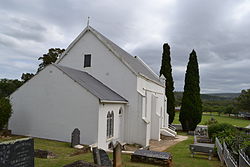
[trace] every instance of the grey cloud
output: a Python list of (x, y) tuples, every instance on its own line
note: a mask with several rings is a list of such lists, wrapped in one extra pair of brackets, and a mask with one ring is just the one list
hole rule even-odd
[[(0, 11), (8, 13), (7, 18), (0, 17), (1, 22), (0, 31), (0, 59), (6, 62), (0, 66), (0, 77), (5, 76), (12, 78), (25, 71), (27, 72), (39, 64), (37, 58), (47, 51), (50, 47), (61, 47), (65, 48), (83, 29), (86, 25), (87, 17), (90, 16), (90, 24), (96, 29), (122, 47), (127, 49), (133, 56), (139, 56), (158, 74), (161, 62), (162, 46), (163, 42), (168, 42), (171, 47), (171, 53), (175, 90), (179, 91), (183, 89), (185, 73), (189, 55), (193, 48), (196, 50), (200, 67), (201, 87), (202, 92), (237, 92), (250, 86), (250, 77), (248, 71), (250, 71), (250, 34), (249, 32), (250, 22), (249, 18), (250, 12), (246, 12), (238, 16), (237, 6), (248, 1), (241, 0), (237, 1), (233, 0), (208, 0), (204, 1), (196, 0), (183, 1), (179, 0), (173, 0), (172, 5), (159, 0), (154, 2), (141, 0), (137, 1), (105, 0), (106, 1), (69, 0), (37, 0), (35, 1), (27, 0), (21, 1), (2, 1), (0, 7)], [(26, 64), (31, 64), (30, 69)]]

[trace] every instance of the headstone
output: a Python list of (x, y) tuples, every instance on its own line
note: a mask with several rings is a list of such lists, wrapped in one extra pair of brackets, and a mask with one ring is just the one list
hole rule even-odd
[(101, 162), (102, 167), (103, 166), (112, 167), (112, 163), (108, 156), (108, 155), (104, 150), (100, 149), (99, 150)]
[(136, 162), (144, 163), (148, 163), (163, 166), (170, 167), (172, 164), (172, 157), (170, 153), (165, 152), (161, 152), (146, 150), (136, 150), (131, 156), (131, 161)]
[(194, 154), (197, 153), (207, 153), (209, 155), (208, 159), (211, 160), (211, 158), (215, 151), (214, 149), (215, 145), (214, 144), (200, 143), (196, 143), (194, 144), (190, 144), (189, 148), (191, 152), (191, 156), (194, 157)]
[(17, 140), (4, 142), (0, 143), (0, 167), (34, 167), (34, 140), (31, 138), (25, 138), (23, 139), (19, 139)]
[(113, 167), (122, 167), (122, 159), (121, 155), (122, 151), (122, 145), (118, 142), (117, 142), (114, 147), (113, 152)]
[(56, 157), (56, 156), (53, 152), (45, 150), (36, 149), (34, 152), (36, 158), (40, 158), (51, 159)]
[(94, 163), (98, 165), (101, 165), (100, 155), (99, 150), (97, 147), (93, 147), (92, 151), (93, 149), (93, 155)]
[(94, 163), (98, 165), (110, 167), (112, 167), (112, 163), (107, 154), (104, 150), (100, 149), (99, 150), (96, 146), (94, 149), (93, 147), (93, 153)]
[(72, 133), (71, 138), (71, 147), (75, 147), (73, 146), (78, 145), (80, 144), (80, 130), (77, 128), (76, 127)]

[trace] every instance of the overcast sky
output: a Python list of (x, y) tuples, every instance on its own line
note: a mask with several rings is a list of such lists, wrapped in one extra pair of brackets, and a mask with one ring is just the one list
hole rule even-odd
[(134, 56), (140, 56), (158, 75), (161, 61), (162, 47), (163, 43), (169, 43), (171, 50), (172, 65), (176, 91), (183, 91), (184, 78), (189, 55), (193, 48), (196, 50), (199, 62), (201, 85), (201, 90), (203, 93), (226, 92), (239, 92), (250, 87), (250, 0), (146, 0), (80, 0), (0, 0), (0, 78), (15, 78), (19, 79), (22, 73), (30, 72), (35, 73), (39, 65), (38, 57), (47, 52), (49, 48), (55, 47), (66, 48), (86, 26), (88, 16), (90, 16), (90, 25), (104, 35), (130, 53)]

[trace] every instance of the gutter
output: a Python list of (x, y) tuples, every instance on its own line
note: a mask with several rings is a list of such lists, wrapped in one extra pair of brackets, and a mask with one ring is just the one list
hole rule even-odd
[(117, 101), (107, 100), (103, 100), (99, 99), (100, 103), (111, 103), (115, 104), (113, 103), (118, 104), (128, 104), (128, 102), (126, 101)]

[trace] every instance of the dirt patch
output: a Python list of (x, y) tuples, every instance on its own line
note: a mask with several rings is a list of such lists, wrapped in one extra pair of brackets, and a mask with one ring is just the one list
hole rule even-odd
[(168, 148), (180, 142), (188, 139), (188, 136), (177, 135), (176, 137), (162, 136), (161, 137), (161, 141), (154, 140), (150, 140), (150, 150), (155, 151), (160, 151), (160, 152), (164, 151)]

